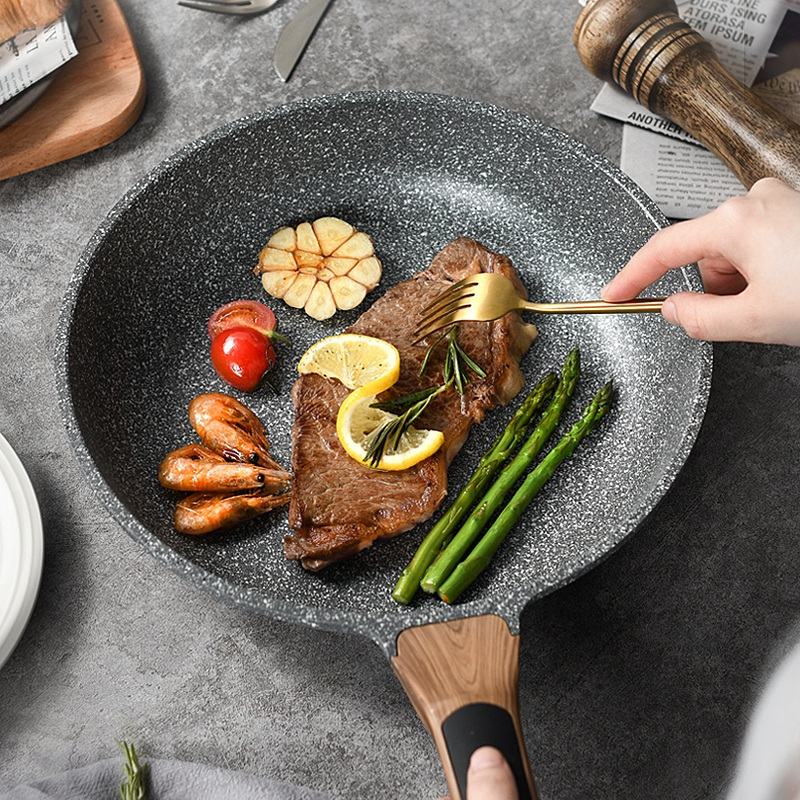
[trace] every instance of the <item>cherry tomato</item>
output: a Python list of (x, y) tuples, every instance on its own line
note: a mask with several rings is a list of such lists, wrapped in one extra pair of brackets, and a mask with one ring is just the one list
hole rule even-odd
[(276, 326), (276, 319), (274, 313), (265, 305), (257, 301), (247, 300), (237, 300), (223, 305), (214, 312), (208, 322), (208, 332), (212, 342), (222, 330), (234, 327), (250, 327), (258, 331), (267, 338), (271, 338)]
[(212, 365), (222, 379), (239, 390), (249, 392), (257, 388), (266, 374), (276, 362), (275, 351), (268, 337), (252, 327), (242, 325), (224, 329), (213, 339), (210, 352)]

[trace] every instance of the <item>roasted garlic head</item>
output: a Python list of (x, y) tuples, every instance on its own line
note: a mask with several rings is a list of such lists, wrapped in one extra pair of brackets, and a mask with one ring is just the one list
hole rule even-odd
[(308, 315), (317, 320), (328, 319), (339, 309), (353, 309), (362, 302), (368, 292), (379, 284), (383, 267), (374, 254), (374, 248), (370, 237), (343, 220), (333, 217), (323, 217), (311, 223), (303, 222), (295, 228), (284, 226), (275, 232), (259, 255), (259, 262), (253, 272), (261, 275), (262, 285), (270, 295), (282, 299), (290, 306), (304, 309)]

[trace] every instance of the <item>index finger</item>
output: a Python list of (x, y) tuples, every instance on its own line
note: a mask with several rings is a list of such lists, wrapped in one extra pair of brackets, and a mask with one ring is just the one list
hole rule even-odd
[(720, 256), (714, 212), (703, 217), (678, 223), (658, 231), (650, 239), (609, 282), (602, 291), (602, 299), (611, 302), (619, 302), (635, 298), (647, 287), (673, 269), (682, 267), (710, 256)]

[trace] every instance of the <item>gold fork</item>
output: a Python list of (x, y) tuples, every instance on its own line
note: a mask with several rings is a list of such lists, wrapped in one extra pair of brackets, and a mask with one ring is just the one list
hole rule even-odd
[(524, 310), (547, 314), (598, 314), (656, 312), (660, 311), (665, 298), (639, 298), (626, 302), (611, 303), (600, 300), (548, 303), (540, 303), (523, 300), (510, 280), (499, 273), (479, 273), (453, 284), (419, 312), (421, 318), (415, 331), (415, 340), (421, 339), (435, 331), (460, 321), (487, 321), (497, 319), (512, 310)]
[(194, 9), (229, 15), (251, 16), (262, 13), (275, 4), (278, 0), (178, 0), (178, 5)]

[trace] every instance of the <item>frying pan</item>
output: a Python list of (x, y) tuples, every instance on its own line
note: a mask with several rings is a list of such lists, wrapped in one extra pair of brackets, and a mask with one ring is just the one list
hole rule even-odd
[[(57, 337), (57, 382), (67, 432), (86, 476), (117, 522), (143, 547), (185, 578), (215, 595), (283, 620), (366, 635), (381, 646), (439, 749), (452, 798), (463, 797), (468, 756), (483, 742), (499, 745), (512, 764), (523, 797), (536, 797), (519, 721), (517, 694), (519, 616), (525, 605), (581, 575), (625, 541), (658, 502), (684, 463), (702, 420), (710, 384), (711, 350), (654, 315), (547, 318), (522, 367), (529, 385), (559, 364), (574, 344), (582, 349), (583, 376), (565, 424), (571, 423), (600, 384), (613, 377), (617, 397), (613, 412), (542, 491), (488, 570), (457, 605), (447, 606), (428, 596), (400, 608), (389, 597), (395, 579), (425, 532), (426, 525), (313, 575), (281, 554), (286, 515), (280, 510), (229, 533), (187, 538), (171, 528), (175, 496), (156, 483), (157, 464), (169, 450), (195, 439), (185, 411), (196, 393), (226, 389), (210, 367), (205, 323), (215, 308), (235, 298), (264, 299), (253, 270), (258, 252), (276, 228), (327, 215), (342, 217), (371, 235), (384, 265), (384, 280), (375, 293), (427, 266), (434, 253), (462, 234), (510, 256), (533, 298), (549, 301), (596, 297), (601, 285), (666, 221), (647, 197), (612, 165), (562, 133), (520, 114), (464, 99), (412, 93), (351, 93), (305, 100), (233, 122), (187, 146), (152, 171), (121, 199), (87, 245), (65, 296)], [(360, 311), (344, 312), (321, 324), (282, 304), (273, 304), (291, 345), (282, 346), (273, 389), (242, 398), (264, 421), (277, 461), (290, 463), (292, 407), (289, 394), (297, 358), (311, 343), (352, 323)], [(510, 408), (495, 411), (476, 429), (450, 469), (451, 490), (458, 490), (512, 413)], [(658, 294), (701, 287), (693, 269), (668, 274), (653, 290)]]

